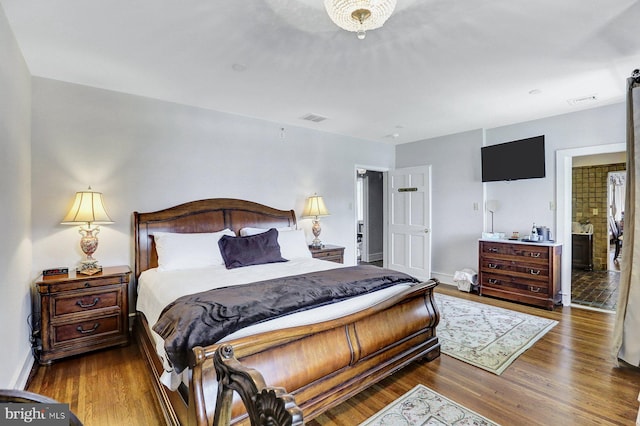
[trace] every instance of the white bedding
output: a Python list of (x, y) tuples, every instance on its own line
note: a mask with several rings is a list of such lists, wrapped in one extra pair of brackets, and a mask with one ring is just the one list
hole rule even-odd
[[(343, 267), (345, 265), (311, 258), (298, 258), (287, 262), (258, 265), (232, 269), (227, 269), (222, 265), (196, 269), (165, 271), (160, 271), (156, 268), (145, 271), (139, 277), (138, 288), (137, 310), (144, 314), (151, 328), (157, 321), (164, 307), (179, 297), (216, 288), (237, 285), (274, 278)], [(293, 314), (280, 318), (263, 322), (237, 331), (221, 340), (226, 341), (280, 328), (306, 325), (337, 318), (359, 311), (408, 288), (409, 284), (400, 284), (376, 292), (333, 304)], [(165, 372), (162, 377), (163, 384), (174, 390), (180, 385), (181, 378), (174, 374), (164, 352), (164, 342), (160, 336), (153, 332), (158, 354), (163, 361)]]

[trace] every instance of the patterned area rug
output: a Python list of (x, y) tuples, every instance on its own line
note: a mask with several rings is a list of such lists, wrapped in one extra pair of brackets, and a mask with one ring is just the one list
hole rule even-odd
[(518, 357), (559, 322), (556, 321), (505, 309), (437, 293), (435, 297), (441, 316), (436, 330), (441, 346), (441, 352), (465, 362), (499, 375)]
[(497, 424), (431, 390), (423, 385), (417, 385), (416, 387), (361, 424), (361, 426), (396, 426), (433, 425), (446, 426), (450, 425), (461, 426), (488, 426)]

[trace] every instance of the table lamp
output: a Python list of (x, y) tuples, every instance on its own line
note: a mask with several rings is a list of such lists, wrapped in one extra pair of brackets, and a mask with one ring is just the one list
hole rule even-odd
[(311, 247), (316, 248), (322, 248), (322, 243), (319, 237), (321, 230), (319, 219), (320, 216), (328, 216), (329, 214), (322, 197), (314, 193), (314, 196), (308, 197), (302, 214), (303, 218), (313, 218), (312, 232), (315, 238), (312, 242)]
[(494, 215), (495, 211), (497, 211), (499, 207), (499, 204), (497, 200), (487, 200), (486, 203), (486, 207), (487, 211), (491, 214), (491, 233), (494, 233)]
[[(102, 269), (97, 260), (92, 257), (98, 246), (98, 240), (97, 236), (100, 230), (98, 226), (91, 227), (92, 225), (106, 224), (110, 224), (114, 223), (105, 210), (102, 193), (92, 191), (90, 186), (87, 191), (77, 192), (71, 208), (61, 223), (67, 225), (80, 225), (79, 233), (82, 235), (80, 242), (80, 246), (86, 257), (81, 262), (78, 272), (87, 275), (91, 275), (101, 271)], [(86, 229), (82, 226), (86, 224)]]

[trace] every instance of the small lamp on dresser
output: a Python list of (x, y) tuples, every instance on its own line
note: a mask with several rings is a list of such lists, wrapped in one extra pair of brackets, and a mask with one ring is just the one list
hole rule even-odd
[[(93, 191), (89, 187), (87, 191), (77, 192), (72, 207), (64, 218), (61, 223), (67, 225), (80, 225), (79, 233), (82, 235), (80, 242), (80, 247), (85, 255), (85, 259), (81, 261), (78, 273), (87, 275), (91, 275), (102, 270), (96, 259), (92, 256), (98, 246), (98, 240), (97, 235), (101, 229), (97, 226), (92, 227), (92, 225), (109, 224), (114, 223), (105, 210), (102, 193)], [(86, 224), (86, 228), (82, 226)]]
[(322, 243), (319, 237), (321, 230), (319, 221), (319, 217), (329, 215), (329, 213), (322, 197), (315, 194), (312, 196), (307, 198), (302, 215), (303, 218), (313, 218), (312, 232), (315, 237), (311, 245), (312, 248), (318, 248), (322, 247)]
[(491, 215), (491, 232), (493, 235), (494, 231), (494, 213), (498, 210), (499, 206), (499, 204), (497, 200), (487, 200), (486, 203), (486, 209)]

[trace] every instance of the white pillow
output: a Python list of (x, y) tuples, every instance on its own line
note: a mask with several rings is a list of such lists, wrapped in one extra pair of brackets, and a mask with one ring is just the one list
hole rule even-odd
[(236, 236), (232, 230), (226, 229), (222, 231), (211, 233), (179, 233), (157, 232), (153, 232), (158, 258), (158, 270), (164, 271), (205, 267), (224, 264), (224, 262), (218, 245), (218, 241), (223, 235)]
[[(240, 236), (245, 236), (256, 235), (267, 231), (272, 228), (262, 228), (247, 227), (240, 229)], [(278, 232), (295, 230), (294, 228), (290, 227), (285, 227), (281, 228), (276, 228)]]
[[(300, 229), (298, 230), (289, 227), (285, 228), (277, 228), (278, 232), (278, 243), (280, 246), (282, 257), (288, 260), (296, 258), (311, 258), (312, 256), (307, 244), (304, 230)], [(265, 232), (269, 229), (247, 227), (240, 230), (240, 235), (244, 236), (254, 235)]]
[(298, 230), (278, 231), (278, 243), (280, 246), (282, 257), (289, 260), (297, 258), (312, 258), (312, 255), (307, 244), (304, 230), (300, 229)]

